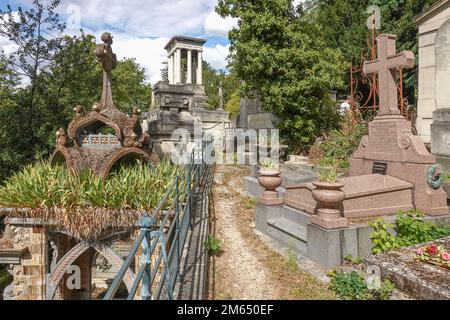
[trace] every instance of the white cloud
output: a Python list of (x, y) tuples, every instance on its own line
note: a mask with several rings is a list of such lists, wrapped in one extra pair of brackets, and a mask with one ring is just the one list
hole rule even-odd
[(214, 11), (207, 16), (205, 22), (204, 27), (206, 35), (211, 35), (224, 37), (228, 37), (228, 32), (232, 29), (237, 26), (237, 19), (229, 17), (225, 18), (225, 19), (220, 16)]
[(218, 44), (214, 47), (205, 47), (204, 50), (204, 58), (213, 68), (218, 69), (225, 69), (227, 65), (227, 63), (226, 59), (229, 54), (229, 51), (230, 45), (225, 45), (225, 46)]
[(180, 34), (195, 33), (202, 29), (205, 20), (209, 13), (214, 10), (217, 0), (167, 0), (163, 1), (159, 0), (128, 0), (124, 2), (123, 0), (72, 0), (62, 2), (61, 14), (66, 15), (71, 14), (67, 11), (73, 12), (74, 6), (79, 6), (80, 20), (82, 25), (91, 27), (96, 26), (108, 27), (119, 30), (126, 33), (141, 37), (169, 37), (175, 34)]
[[(207, 39), (212, 36), (227, 37), (227, 32), (237, 24), (234, 19), (223, 19), (214, 11), (217, 0), (111, 0), (67, 0), (61, 2), (59, 12), (69, 27), (65, 33), (69, 35), (78, 34), (78, 22), (85, 32), (95, 35), (99, 44), (101, 34), (105, 31), (111, 32), (114, 37), (113, 49), (116, 53), (119, 59), (128, 58), (135, 58), (138, 63), (146, 69), (147, 79), (153, 84), (161, 79), (161, 73), (162, 63), (167, 59), (164, 47), (168, 40), (174, 35), (198, 35)], [(229, 45), (217, 45), (209, 48), (207, 42), (204, 51), (204, 59), (217, 69), (226, 69)], [(0, 50), (4, 49), (7, 54), (15, 48), (6, 38), (0, 38)], [(31, 0), (17, 0), (19, 4), (31, 5)]]
[(4, 37), (0, 37), (0, 51), (3, 51), (8, 57), (16, 48), (17, 50), (17, 46), (9, 41), (9, 39)]
[(169, 40), (169, 38), (158, 38), (154, 39), (148, 38), (129, 38), (115, 35), (114, 38), (113, 50), (117, 55), (118, 59), (129, 58), (135, 58), (138, 63), (146, 69), (146, 74), (149, 81), (153, 84), (160, 80), (161, 80), (161, 72), (162, 64), (167, 58), (167, 54), (164, 47)]

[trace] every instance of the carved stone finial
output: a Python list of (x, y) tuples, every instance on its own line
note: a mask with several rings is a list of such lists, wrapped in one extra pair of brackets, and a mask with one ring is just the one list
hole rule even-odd
[(115, 107), (112, 99), (111, 80), (111, 74), (112, 70), (116, 68), (117, 64), (117, 59), (116, 54), (113, 53), (111, 46), (113, 42), (113, 38), (110, 33), (106, 32), (100, 37), (104, 43), (96, 46), (95, 53), (102, 64), (103, 70), (103, 88), (102, 95), (101, 106), (105, 108), (108, 107)]
[(102, 109), (100, 104), (98, 103), (94, 103), (92, 107), (92, 110), (98, 112), (102, 111), (100, 110)]
[(139, 116), (140, 115), (142, 111), (137, 107), (133, 107), (132, 112), (132, 116), (135, 117)]
[(73, 109), (75, 113), (75, 117), (76, 119), (81, 118), (82, 114), (81, 115), (82, 109), (83, 108), (79, 105), (78, 105)]
[(56, 142), (58, 146), (60, 146), (65, 147), (67, 144), (67, 138), (65, 132), (63, 128), (59, 128), (56, 133)]

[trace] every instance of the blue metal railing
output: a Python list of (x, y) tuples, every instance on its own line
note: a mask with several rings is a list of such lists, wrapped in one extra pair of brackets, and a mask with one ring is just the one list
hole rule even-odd
[(141, 247), (141, 253), (139, 264), (135, 269), (135, 278), (127, 299), (133, 299), (141, 285), (141, 299), (145, 300), (174, 299), (174, 291), (176, 282), (180, 279), (180, 265), (189, 230), (192, 226), (194, 215), (194, 204), (202, 199), (207, 194), (211, 184), (212, 165), (210, 158), (213, 143), (213, 139), (204, 139), (194, 147), (191, 153), (190, 163), (186, 166), (187, 174), (183, 182), (179, 176), (175, 178), (151, 215), (147, 213), (142, 217), (138, 223), (140, 230), (139, 234), (122, 266), (113, 281), (103, 300), (109, 300), (113, 299), (127, 271), (135, 259)]

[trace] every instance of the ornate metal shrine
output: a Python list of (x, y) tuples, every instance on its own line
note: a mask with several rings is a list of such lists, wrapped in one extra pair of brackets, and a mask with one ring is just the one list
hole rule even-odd
[(103, 89), (101, 101), (93, 105), (91, 111), (83, 117), (81, 105), (74, 108), (75, 116), (68, 128), (68, 136), (73, 142), (73, 146), (69, 148), (67, 136), (62, 127), (57, 132), (57, 147), (51, 158), (51, 164), (64, 163), (75, 172), (89, 169), (101, 177), (105, 178), (114, 166), (139, 160), (150, 161), (156, 165), (158, 158), (151, 150), (149, 146), (150, 140), (149, 134), (143, 131), (139, 121), (140, 110), (134, 106), (130, 117), (115, 107), (112, 96), (111, 83), (111, 73), (117, 64), (116, 55), (111, 51), (112, 37), (109, 33), (103, 33), (102, 38), (103, 44), (98, 45), (95, 52), (103, 67)]

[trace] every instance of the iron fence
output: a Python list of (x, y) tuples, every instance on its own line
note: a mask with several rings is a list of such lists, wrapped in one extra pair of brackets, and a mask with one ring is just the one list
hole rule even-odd
[(175, 282), (180, 281), (180, 268), (183, 252), (195, 212), (195, 204), (207, 196), (211, 184), (213, 168), (212, 161), (214, 139), (208, 138), (203, 140), (194, 147), (190, 156), (190, 163), (186, 165), (185, 170), (187, 170), (186, 178), (182, 182), (179, 176), (174, 179), (164, 196), (151, 214), (145, 213), (138, 223), (140, 230), (139, 234), (122, 266), (113, 281), (103, 300), (112, 300), (132, 263), (137, 257), (140, 248), (141, 250), (139, 265), (136, 263), (135, 278), (127, 299), (134, 299), (139, 288), (141, 292), (140, 295), (142, 300), (149, 300), (174, 299)]

